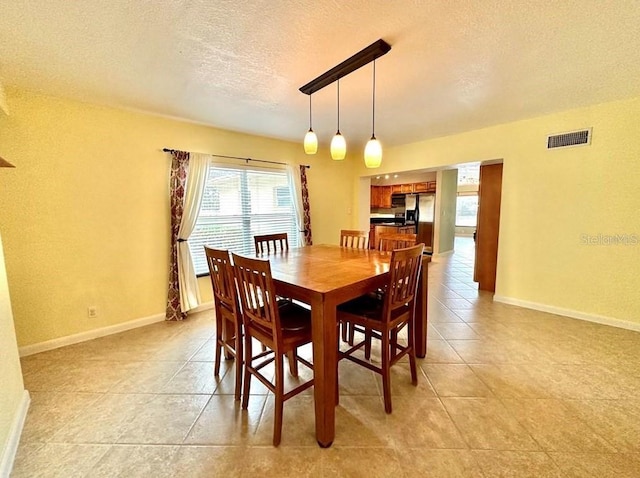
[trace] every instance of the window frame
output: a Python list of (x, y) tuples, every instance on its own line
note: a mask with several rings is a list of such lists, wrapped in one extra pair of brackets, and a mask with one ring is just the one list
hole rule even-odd
[[(458, 192), (456, 196), (456, 211), (455, 216), (454, 227), (458, 227), (477, 228), (477, 209), (479, 206), (479, 191), (466, 191), (464, 192)], [(459, 198), (463, 197), (476, 197), (476, 221), (474, 225), (458, 225), (458, 214)]]
[[(274, 207), (279, 209), (284, 207), (290, 209), (285, 215), (290, 215), (293, 222), (293, 226), (289, 232), (289, 244), (297, 244), (299, 238), (291, 235), (291, 231), (299, 235), (298, 219), (295, 206), (295, 199), (293, 196), (296, 192), (289, 176), (289, 172), (284, 164), (280, 167), (272, 165), (264, 165), (235, 164), (228, 162), (211, 160), (207, 166), (207, 181), (205, 181), (205, 188), (209, 179), (210, 169), (227, 169), (235, 171), (242, 171), (246, 179), (251, 172), (261, 173), (280, 173), (285, 177), (287, 184), (274, 186), (273, 189)], [(279, 205), (279, 199), (277, 191), (285, 189), (289, 190), (290, 196), (290, 204), (285, 206)], [(243, 200), (242, 209), (239, 215), (232, 216), (228, 218), (228, 224), (238, 224), (237, 218), (250, 213), (246, 210), (246, 206), (251, 206), (251, 199), (247, 205)], [(189, 249), (196, 273), (196, 277), (200, 278), (210, 275), (209, 271), (197, 272), (199, 262), (194, 259), (192, 244), (189, 244)], [(206, 218), (224, 224), (225, 220), (224, 216), (222, 217), (213, 215)], [(270, 213), (262, 213), (261, 215), (265, 216), (270, 214), (276, 216), (282, 217), (283, 212), (278, 211)], [(250, 198), (253, 190), (248, 188), (244, 193)], [(253, 235), (245, 242), (253, 245)], [(200, 212), (199, 210), (194, 233), (200, 219)], [(251, 227), (251, 220), (247, 219), (248, 227)], [(202, 196), (206, 195), (206, 188)], [(240, 183), (247, 184), (246, 180)], [(242, 254), (247, 252), (236, 252)], [(240, 222), (244, 222), (243, 218)]]

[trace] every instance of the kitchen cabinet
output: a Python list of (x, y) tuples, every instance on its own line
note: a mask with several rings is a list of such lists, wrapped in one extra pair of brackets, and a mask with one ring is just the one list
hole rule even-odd
[(411, 225), (413, 226), (403, 226), (398, 228), (398, 233), (405, 234), (412, 234), (416, 233), (416, 230), (415, 225)]
[(380, 207), (380, 186), (371, 186), (371, 191), (370, 204), (372, 208), (376, 208)]
[(371, 186), (371, 191), (370, 204), (372, 208), (391, 208), (391, 202), (392, 186)]
[(380, 189), (380, 207), (383, 208), (391, 208), (391, 204), (392, 186), (381, 186)]
[(388, 209), (392, 207), (391, 198), (392, 194), (401, 194), (422, 193), (426, 192), (430, 193), (436, 191), (436, 181), (431, 182), (413, 183), (384, 186), (371, 186), (370, 204), (372, 208), (384, 208)]
[(437, 183), (434, 181), (429, 182), (413, 183), (413, 192), (417, 193), (426, 192), (435, 192), (436, 190), (436, 184)]

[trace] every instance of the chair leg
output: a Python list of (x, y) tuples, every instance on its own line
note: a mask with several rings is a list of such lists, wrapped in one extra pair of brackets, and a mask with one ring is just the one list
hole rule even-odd
[[(223, 322), (223, 341), (227, 344), (231, 343), (233, 336), (235, 332), (235, 328), (234, 324), (229, 321), (225, 319)], [(233, 354), (225, 347), (224, 349), (225, 359), (230, 360), (234, 358)]]
[(219, 376), (221, 359), (221, 354), (223, 346), (222, 345), (223, 336), (222, 335), (222, 327), (221, 320), (216, 313), (216, 326), (215, 349), (214, 376)]
[(348, 324), (348, 336), (347, 343), (351, 346), (355, 345), (354, 344), (355, 338), (355, 328), (353, 324)]
[(383, 387), (383, 395), (385, 411), (388, 414), (392, 413), (391, 395), (390, 386), (390, 350), (389, 331), (384, 331), (382, 339), (382, 346), (381, 350), (382, 360), (381, 368)]
[(273, 446), (279, 446), (281, 439), (283, 415), (284, 377), (283, 368), (283, 354), (276, 354), (275, 361), (275, 400), (274, 423)]
[(343, 342), (347, 342), (348, 338), (349, 330), (348, 324), (347, 322), (343, 322), (341, 325), (341, 338)]
[(397, 346), (398, 342), (398, 338), (397, 329), (395, 328), (391, 330), (391, 340), (390, 344), (391, 356), (391, 360), (393, 360), (397, 354), (398, 350)]
[(371, 330), (367, 328), (365, 328), (365, 359), (370, 360), (371, 355), (372, 337)]
[(410, 348), (409, 355), (410, 369), (412, 382), (413, 386), (418, 384), (417, 368), (416, 362), (415, 342), (413, 322), (411, 320), (408, 325), (408, 345)]
[(242, 376), (244, 372), (243, 340), (240, 328), (236, 326), (235, 337), (235, 350), (236, 354), (235, 361), (236, 372), (235, 393), (235, 400), (240, 400), (241, 396), (242, 382)]
[(250, 391), (251, 373), (250, 375), (249, 367), (252, 363), (252, 340), (249, 335), (245, 335), (245, 349), (244, 372), (244, 379), (242, 399), (242, 409), (247, 409)]
[(294, 377), (298, 378), (298, 368), (297, 351), (298, 350), (294, 349), (287, 353), (287, 356), (289, 364), (290, 374)]

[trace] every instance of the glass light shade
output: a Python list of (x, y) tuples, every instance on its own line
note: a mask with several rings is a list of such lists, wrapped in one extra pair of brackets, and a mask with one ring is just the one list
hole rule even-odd
[(306, 134), (304, 138), (304, 150), (306, 154), (316, 154), (318, 147), (318, 142), (317, 137), (315, 133), (311, 128)]
[(380, 142), (373, 137), (367, 142), (364, 153), (365, 166), (368, 168), (375, 168), (380, 167), (382, 159), (382, 147)]
[(331, 141), (331, 145), (330, 149), (331, 153), (332, 160), (343, 160), (346, 155), (346, 141), (339, 131), (338, 131)]

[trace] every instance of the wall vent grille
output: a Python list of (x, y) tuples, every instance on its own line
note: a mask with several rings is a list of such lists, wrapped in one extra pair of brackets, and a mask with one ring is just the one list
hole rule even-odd
[(591, 144), (592, 128), (582, 130), (552, 135), (547, 137), (547, 149), (561, 148), (587, 145)]

